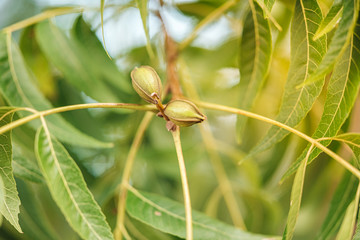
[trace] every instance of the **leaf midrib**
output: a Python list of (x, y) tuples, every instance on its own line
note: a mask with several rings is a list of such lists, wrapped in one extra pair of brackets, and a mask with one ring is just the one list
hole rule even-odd
[[(306, 72), (303, 82), (307, 77), (308, 73), (309, 61), (309, 50), (310, 46), (308, 32), (308, 27), (307, 20), (305, 12), (305, 9), (303, 5), (303, 1), (301, 0), (300, 0), (302, 11), (302, 12), (304, 16), (304, 21), (306, 32), (307, 51), (307, 56), (305, 74)], [(292, 110), (285, 121), (282, 123), (286, 124), (290, 119), (292, 115), (296, 109), (296, 107), (299, 103), (302, 95), (303, 90), (304, 92), (305, 87), (302, 87), (296, 102)], [(274, 134), (269, 138), (267, 142), (271, 142), (270, 141), (276, 137), (278, 133), (283, 129), (279, 128), (278, 128)], [(264, 143), (265, 145), (266, 143), (266, 142)]]
[[(67, 184), (66, 179), (59, 164), (58, 159), (55, 152), (52, 142), (49, 130), (47, 127), (46, 123), (44, 123), (43, 126), (46, 136), (47, 140), (48, 140), (51, 153), (55, 161), (54, 161), (59, 172), (61, 179), (62, 180), (66, 190), (68, 193), (72, 202), (79, 213), (81, 217), (88, 226), (89, 228), (94, 234), (97, 238), (97, 239), (101, 240), (101, 238), (93, 228), (91, 224), (89, 223), (79, 207), (73, 196), (69, 187)], [(44, 121), (45, 121), (43, 118), (41, 119)]]
[[(169, 211), (166, 209), (158, 205), (152, 201), (145, 197), (138, 191), (134, 188), (129, 185), (127, 187), (129, 191), (135, 195), (143, 201), (147, 203), (151, 206), (171, 216), (180, 220), (185, 221), (185, 218), (174, 213)], [(227, 233), (219, 231), (218, 229), (210, 227), (199, 222), (193, 220), (193, 225), (197, 225), (206, 229), (208, 229), (218, 233), (224, 236), (233, 237), (239, 238), (238, 237), (238, 236), (231, 235)], [(245, 232), (244, 232), (244, 234), (249, 234)], [(241, 231), (240, 228), (239, 231)], [(271, 239), (273, 238), (268, 238)]]

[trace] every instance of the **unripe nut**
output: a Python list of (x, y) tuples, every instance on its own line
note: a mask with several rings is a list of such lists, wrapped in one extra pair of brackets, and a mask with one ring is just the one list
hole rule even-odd
[(157, 104), (160, 99), (162, 90), (162, 86), (161, 81), (158, 75), (154, 69), (152, 67), (148, 66), (143, 66), (139, 67), (135, 67), (132, 71), (131, 74), (132, 81), (132, 85), (134, 89), (140, 96), (142, 98), (146, 101), (150, 103)]
[(199, 123), (205, 120), (206, 116), (202, 114), (195, 104), (190, 101), (182, 99), (177, 99), (169, 102), (166, 106), (164, 112), (167, 117), (174, 123), (179, 126), (184, 127), (190, 126), (194, 124)]

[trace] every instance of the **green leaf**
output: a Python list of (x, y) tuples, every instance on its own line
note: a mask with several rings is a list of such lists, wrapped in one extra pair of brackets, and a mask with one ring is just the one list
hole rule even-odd
[(290, 206), (288, 217), (285, 230), (283, 236), (283, 240), (285, 240), (292, 239), (295, 228), (296, 222), (299, 214), (304, 183), (306, 167), (307, 165), (308, 156), (307, 154), (307, 158), (304, 159), (299, 167), (295, 176), (293, 184), (291, 193)]
[(349, 42), (356, 24), (358, 13), (357, 4), (357, 0), (343, 0), (343, 13), (337, 29), (335, 32), (327, 51), (319, 66), (317, 70), (311, 74), (305, 82), (304, 85), (312, 83), (317, 81), (321, 79), (332, 69), (334, 65), (345, 50)]
[(77, 45), (77, 49), (81, 51), (81, 55), (76, 57), (81, 58), (81, 61), (86, 63), (87, 70), (92, 72), (97, 79), (104, 81), (111, 86), (111, 88), (116, 89), (116, 93), (121, 102), (127, 102), (129, 95), (134, 93), (131, 85), (131, 81), (118, 69), (114, 61), (111, 61), (105, 53), (102, 45), (95, 33), (91, 30), (89, 26), (80, 15), (75, 22), (71, 31), (70, 39), (73, 43)]
[[(10, 105), (18, 107), (29, 107), (39, 111), (54, 108), (45, 97), (44, 97), (35, 84), (36, 80), (34, 76), (25, 63), (17, 44), (4, 34), (0, 34), (0, 92), (2, 95)], [(110, 147), (110, 144), (101, 142), (91, 137), (84, 134), (67, 122), (60, 115), (52, 115), (47, 117), (49, 123), (49, 127), (55, 136), (62, 141), (84, 147)], [(36, 122), (32, 122), (30, 126), (36, 128), (40, 125)]]
[[(360, 51), (359, 53), (360, 45), (360, 25), (357, 25), (353, 36), (348, 47), (336, 65), (328, 86), (327, 95), (324, 107), (324, 111), (318, 127), (312, 137), (316, 139), (326, 137), (332, 137), (336, 135), (345, 121), (348, 117), (354, 105), (360, 86)], [(296, 160), (283, 176), (284, 179), (294, 173), (302, 160), (305, 156), (310, 146), (310, 143), (297, 160)], [(322, 152), (318, 148), (314, 148), (309, 158), (309, 164)], [(331, 140), (320, 142), (325, 146), (329, 146)]]
[(54, 219), (54, 215), (52, 210), (50, 217), (45, 213), (47, 205), (43, 203), (45, 203), (44, 195), (45, 194), (41, 195), (41, 191), (38, 191), (37, 185), (30, 184), (21, 180), (17, 179), (17, 187), (18, 185), (20, 199), (24, 199), (22, 203), (19, 216), (21, 225), (25, 235), (29, 237), (29, 239), (44, 240), (50, 239), (55, 240), (60, 239), (54, 229), (55, 226), (51, 225), (51, 218)]
[(142, 21), (145, 34), (147, 43), (146, 44), (146, 48), (149, 55), (150, 59), (153, 59), (154, 57), (154, 53), (151, 46), (150, 37), (149, 33), (147, 20), (148, 14), (148, 0), (136, 0), (140, 13)]
[[(19, 224), (18, 216), (19, 212), (20, 200), (18, 196), (18, 192), (16, 187), (16, 183), (13, 175), (12, 164), (12, 154), (11, 135), (11, 131), (9, 131), (0, 135), (0, 177), (3, 183), (3, 194), (0, 195), (0, 201), (2, 204), (0, 211), (3, 216), (15, 227), (17, 231), (22, 232), (21, 228)], [(3, 126), (7, 124), (12, 122), (13, 112), (7, 113), (14, 108), (2, 107), (0, 110), (0, 126)]]
[(336, 239), (339, 240), (351, 240), (353, 235), (355, 223), (356, 223), (356, 217), (358, 212), (359, 204), (360, 187), (359, 185), (355, 198), (349, 205), (346, 211), (346, 213), (338, 234)]
[[(240, 52), (240, 94), (239, 92), (240, 100), (240, 108), (247, 110), (251, 109), (253, 103), (263, 84), (269, 70), (272, 48), (272, 44), (270, 26), (268, 20), (263, 17), (263, 12), (259, 5), (255, 2), (250, 1), (250, 11), (246, 17), (240, 46), (241, 51)], [(243, 116), (238, 116), (237, 129), (239, 138), (241, 138), (246, 122), (247, 118)]]
[(333, 138), (334, 140), (341, 141), (347, 144), (352, 150), (354, 154), (357, 161), (357, 163), (356, 163), (359, 168), (360, 164), (360, 133), (346, 133), (337, 136)]
[[(81, 91), (84, 91), (87, 95), (100, 102), (120, 102), (119, 95), (108, 86), (106, 84), (102, 77), (95, 73), (93, 69), (88, 63), (90, 61), (95, 57), (91, 55), (91, 49), (85, 49), (89, 53), (85, 55), (85, 50), (78, 44), (70, 40), (63, 31), (62, 31), (56, 26), (48, 21), (40, 22), (36, 27), (36, 36), (40, 47), (46, 56), (64, 75), (67, 80)], [(101, 66), (97, 66), (99, 69)]]
[(21, 178), (35, 183), (45, 183), (41, 173), (35, 156), (34, 149), (34, 141), (35, 131), (31, 128), (27, 126), (20, 126), (12, 131), (12, 139), (13, 159), (12, 164), (13, 170), (15, 177)]
[(357, 182), (356, 178), (352, 176), (350, 172), (346, 171), (343, 176), (331, 200), (329, 209), (327, 215), (317, 236), (316, 239), (331, 239), (334, 235), (339, 229), (347, 207), (351, 201), (354, 197), (356, 190), (356, 186)]
[(335, 0), (332, 6), (326, 16), (321, 23), (315, 34), (313, 38), (315, 40), (326, 34), (334, 29), (337, 23), (341, 17), (342, 16), (343, 8), (342, 0)]
[(113, 239), (111, 231), (100, 208), (94, 199), (87, 187), (80, 170), (74, 161), (63, 146), (56, 139), (52, 139), (46, 127), (40, 127), (37, 133), (35, 143), (35, 150), (37, 158), (47, 184), (52, 196), (73, 229), (84, 239)]
[[(297, 126), (306, 115), (321, 92), (324, 81), (319, 81), (303, 87), (299, 89), (295, 87), (304, 82), (307, 78), (317, 67), (321, 60), (326, 48), (326, 38), (322, 37), (316, 41), (313, 40), (313, 36), (318, 26), (322, 19), (322, 13), (316, 1), (308, 0), (298, 0), (296, 3), (291, 29), (291, 48), (290, 67), (279, 113), (276, 119), (281, 122), (291, 127)], [(276, 126), (272, 126), (265, 136), (255, 148), (251, 151), (250, 156), (269, 148), (284, 138), (289, 132)]]
[(104, 49), (108, 57), (111, 59), (111, 58), (106, 48), (105, 40), (104, 31), (104, 27), (103, 20), (104, 12), (105, 0), (101, 0), (100, 5), (101, 21), (101, 23), (102, 37), (104, 45)]
[(37, 166), (33, 161), (29, 160), (27, 156), (21, 155), (20, 153), (16, 153), (16, 151), (14, 151), (14, 156), (12, 164), (13, 170), (14, 168), (14, 175), (21, 178), (37, 183), (43, 183), (43, 178), (41, 172), (39, 171)]
[[(0, 178), (0, 209), (4, 209), (5, 205), (4, 206), (5, 200), (3, 196), (5, 196), (5, 190), (3, 181), (1, 177)], [(3, 215), (0, 214), (0, 226), (2, 226), (3, 220)]]
[(269, 18), (270, 13), (275, 2), (275, 0), (256, 0), (256, 2), (258, 2), (260, 6), (261, 8), (261, 6), (265, 6), (266, 8), (266, 12), (265, 10), (263, 14), (264, 18)]
[[(138, 191), (130, 186), (127, 196), (126, 210), (132, 217), (140, 221), (164, 232), (183, 238), (186, 236), (185, 218), (184, 205), (163, 197), (153, 194)], [(276, 237), (264, 236), (246, 232), (223, 223), (212, 219), (205, 215), (197, 211), (193, 211), (193, 221), (194, 239), (200, 240), (203, 239), (217, 239), (221, 240), (232, 239), (250, 240), (261, 239), (277, 239)]]

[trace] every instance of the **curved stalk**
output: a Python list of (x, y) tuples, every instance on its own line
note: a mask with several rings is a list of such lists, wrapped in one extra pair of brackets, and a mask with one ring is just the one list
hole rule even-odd
[(150, 113), (146, 113), (142, 120), (138, 129), (135, 136), (128, 155), (126, 160), (119, 192), (118, 202), (117, 209), (118, 207), (117, 214), (117, 220), (116, 227), (114, 231), (115, 239), (117, 240), (121, 240), (125, 229), (124, 224), (125, 213), (126, 201), (127, 188), (129, 181), (132, 169), (136, 154), (138, 150), (142, 140), (145, 132), (150, 122), (154, 115)]
[(318, 140), (314, 139), (307, 135), (293, 128), (275, 120), (244, 110), (231, 107), (210, 103), (198, 101), (194, 101), (198, 106), (209, 109), (227, 112), (242, 115), (272, 124), (293, 133), (309, 142), (324, 152), (335, 160), (348, 170), (358, 178), (360, 179), (360, 171), (344, 159), (320, 143)]
[(177, 154), (178, 161), (179, 165), (182, 184), (183, 190), (185, 208), (186, 228), (186, 239), (188, 240), (192, 240), (193, 238), (192, 216), (191, 204), (190, 197), (189, 188), (186, 173), (186, 169), (183, 155), (182, 150), (180, 136), (180, 128), (177, 126), (175, 131), (171, 131), (173, 138)]
[[(143, 105), (123, 103), (92, 103), (90, 104), (80, 104), (61, 107), (43, 111), (39, 111), (33, 110), (37, 112), (36, 113), (12, 122), (0, 128), (0, 134), (27, 123), (38, 118), (57, 113), (76, 110), (94, 108), (117, 108), (135, 110), (151, 111), (155, 111), (156, 109), (154, 106), (150, 105)], [(29, 108), (21, 108), (21, 110), (24, 110), (29, 111)]]

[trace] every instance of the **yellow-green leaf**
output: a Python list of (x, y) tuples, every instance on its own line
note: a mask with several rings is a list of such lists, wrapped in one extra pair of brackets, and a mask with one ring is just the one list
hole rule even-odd
[[(312, 137), (316, 139), (326, 137), (334, 137), (338, 132), (345, 121), (348, 117), (353, 107), (359, 90), (360, 84), (360, 27), (359, 22), (356, 27), (354, 34), (350, 41), (349, 45), (344, 53), (337, 63), (329, 83), (327, 91), (327, 95), (324, 107), (324, 111), (318, 127)], [(310, 143), (298, 159), (292, 165), (284, 175), (283, 179), (295, 172), (300, 163), (305, 156), (310, 146)], [(318, 148), (314, 148), (309, 158), (309, 164), (322, 152)], [(329, 145), (331, 141), (329, 140), (320, 142), (325, 146)]]
[[(304, 82), (312, 72), (316, 70), (325, 52), (326, 46), (326, 38), (322, 37), (315, 41), (313, 40), (313, 36), (322, 19), (322, 13), (316, 1), (308, 0), (298, 0), (296, 3), (291, 29), (291, 48), (290, 67), (286, 84), (282, 99), (280, 110), (276, 118), (276, 120), (285, 124), (291, 127), (297, 126), (305, 117), (320, 93), (324, 83), (324, 79), (300, 88), (295, 87)], [(272, 126), (265, 136), (255, 148), (251, 151), (250, 155), (260, 152), (269, 148), (281, 140), (288, 135), (287, 131), (276, 126)]]
[[(263, 12), (259, 5), (255, 2), (250, 1), (250, 10), (245, 19), (243, 32), (240, 47), (240, 85), (239, 83), (240, 90), (239, 96), (240, 108), (247, 110), (251, 109), (254, 101), (262, 86), (267, 75), (270, 64), (272, 49), (271, 31), (268, 20), (264, 18)], [(242, 133), (246, 123), (247, 118), (243, 116), (239, 116), (237, 122), (238, 139), (241, 141)]]
[(343, 8), (342, 0), (335, 0), (332, 6), (326, 16), (321, 23), (315, 34), (313, 38), (316, 40), (317, 39), (325, 34), (326, 34), (334, 29), (337, 23), (341, 17), (342, 16)]
[(331, 71), (334, 65), (345, 50), (349, 42), (356, 24), (358, 13), (357, 0), (343, 0), (343, 13), (337, 29), (334, 34), (328, 47), (328, 49), (319, 66), (317, 70), (311, 74), (303, 85), (305, 85), (321, 80), (324, 76), (326, 74)]

